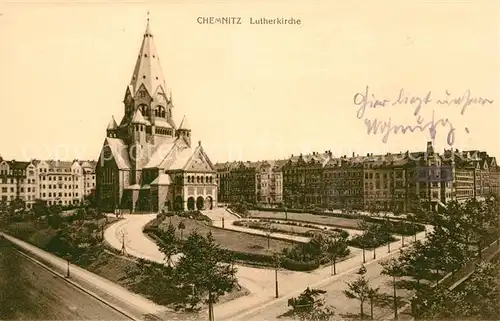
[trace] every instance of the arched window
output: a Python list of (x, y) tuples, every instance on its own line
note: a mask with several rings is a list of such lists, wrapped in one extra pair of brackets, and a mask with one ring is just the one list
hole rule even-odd
[(160, 117), (165, 118), (165, 108), (163, 106), (160, 105), (156, 106), (156, 107), (154, 112), (156, 117)]
[(148, 109), (147, 111), (147, 106), (146, 104), (143, 104), (139, 105), (139, 110), (140, 110), (142, 115), (145, 116), (149, 116), (147, 115)]

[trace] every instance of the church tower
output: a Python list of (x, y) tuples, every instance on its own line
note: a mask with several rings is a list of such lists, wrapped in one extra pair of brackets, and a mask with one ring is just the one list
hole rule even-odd
[(146, 29), (144, 33), (142, 42), (132, 75), (130, 82), (126, 90), (124, 100), (124, 116), (119, 126), (120, 138), (127, 140), (129, 144), (139, 143), (137, 140), (141, 135), (130, 134), (136, 131), (129, 128), (137, 125), (132, 122), (138, 111), (139, 111), (144, 121), (144, 143), (155, 145), (171, 140), (175, 138), (175, 124), (172, 117), (172, 113), (173, 105), (171, 92), (167, 91), (166, 85), (150, 26), (149, 17), (148, 19)]
[(106, 135), (96, 168), (96, 199), (101, 209), (113, 212), (117, 207), (129, 209), (132, 211), (189, 210), (215, 207), (217, 202), (216, 169), (203, 149), (200, 141), (196, 146), (191, 146), (191, 127), (185, 115), (177, 128), (173, 118), (172, 111), (174, 107), (171, 89), (167, 88), (148, 19), (139, 51), (130, 80), (126, 87), (124, 99), (124, 116), (118, 124), (113, 117), (106, 128)]

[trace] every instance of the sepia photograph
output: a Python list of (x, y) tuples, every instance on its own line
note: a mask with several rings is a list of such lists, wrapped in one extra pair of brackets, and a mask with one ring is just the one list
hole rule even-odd
[(483, 0), (337, 1), (192, 1), (113, 1), (0, 1), (0, 86), (0, 290), (0, 320), (204, 320), (213, 321), (498, 320), (500, 316), (500, 111), (500, 2)]

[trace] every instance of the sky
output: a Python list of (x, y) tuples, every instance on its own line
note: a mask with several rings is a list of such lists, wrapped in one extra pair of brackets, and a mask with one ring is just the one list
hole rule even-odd
[[(192, 128), (193, 141), (201, 141), (212, 162), (243, 160), (282, 159), (302, 153), (331, 151), (335, 156), (425, 149), (427, 141), (432, 140), (438, 152), (447, 148), (484, 150), (500, 158), (499, 130), (500, 30), (500, 2), (494, 1), (365, 1), (211, 1), (187, 4), (170, 1), (138, 3), (34, 3), (0, 3), (0, 69), (2, 73), (0, 80), (0, 155), (5, 159), (97, 159), (106, 134), (105, 128), (113, 115), (119, 123), (124, 113), (123, 100), (126, 88), (130, 81), (144, 31), (148, 12), (167, 87), (172, 91), (174, 103), (173, 115), (177, 125), (185, 114)], [(197, 23), (198, 17), (228, 17), (241, 17), (239, 25), (210, 25)], [(301, 25), (257, 25), (248, 23), (250, 19), (299, 18)], [(375, 119), (382, 122), (377, 134), (367, 132)], [(398, 125), (414, 127), (419, 124), (423, 128), (402, 133)], [(374, 99), (387, 103), (369, 108)], [(398, 100), (401, 89), (409, 101)], [(423, 101), (416, 116), (417, 103)], [(461, 101), (450, 102), (466, 95)], [(430, 130), (436, 130), (433, 140)]]

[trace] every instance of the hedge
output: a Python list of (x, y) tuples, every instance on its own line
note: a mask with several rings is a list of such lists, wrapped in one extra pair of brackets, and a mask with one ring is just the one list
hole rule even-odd
[(296, 261), (286, 258), (288, 259), (284, 259), (281, 266), (289, 270), (296, 271), (311, 271), (316, 269), (320, 267), (320, 262), (319, 260), (315, 260), (307, 262), (304, 262)]
[[(255, 263), (258, 265), (266, 265), (268, 266), (273, 265), (274, 261), (272, 256), (263, 254), (255, 253), (251, 253), (236, 251), (228, 250), (233, 256), (235, 260), (246, 262), (250, 264)], [(289, 270), (296, 271), (311, 271), (318, 268), (321, 262), (317, 260), (312, 261), (308, 262), (302, 262), (296, 261), (289, 259), (284, 259), (281, 266)], [(161, 240), (159, 236), (160, 231), (156, 228), (148, 227), (144, 228), (143, 232), (148, 234), (152, 238), (158, 242)]]
[[(391, 233), (405, 235), (409, 236), (414, 234), (414, 232), (421, 232), (425, 230), (425, 226), (421, 224), (398, 221), (389, 220), (388, 223), (389, 230)], [(365, 217), (365, 220), (372, 223), (383, 224), (385, 219), (369, 217)]]

